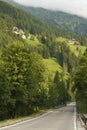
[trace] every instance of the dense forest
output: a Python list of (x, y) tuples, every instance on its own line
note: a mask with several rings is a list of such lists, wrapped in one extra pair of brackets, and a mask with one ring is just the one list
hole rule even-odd
[(82, 113), (87, 113), (87, 48), (86, 50), (80, 61), (79, 65), (75, 73), (75, 76), (73, 77), (74, 85), (72, 90), (76, 93), (77, 108), (78, 111)]
[[(70, 48), (66, 41), (69, 39), (73, 38), (77, 38), (80, 43), (84, 43), (84, 38), (80, 37), (68, 32), (61, 28), (55, 26), (51, 26), (38, 20), (38, 19), (31, 15), (9, 4), (2, 1), (0, 1), (0, 57), (0, 120), (19, 117), (20, 116), (26, 116), (32, 113), (37, 111), (42, 108), (48, 108), (57, 106), (62, 105), (66, 105), (67, 101), (71, 101), (74, 97), (71, 93), (71, 89), (73, 89), (73, 87), (76, 92), (76, 88), (77, 89), (75, 85), (73, 85), (72, 78), (74, 71), (78, 65), (82, 55), (81, 51), (77, 45), (76, 50), (77, 52), (78, 50), (78, 55), (75, 54)], [(45, 64), (45, 60), (49, 61), (50, 58), (59, 68), (60, 65), (61, 71), (56, 70), (52, 72), (47, 68), (47, 64)], [(15, 29), (21, 32), (19, 33), (13, 33), (13, 28), (17, 28)], [(63, 36), (66, 40), (59, 41), (55, 39), (59, 38), (63, 39), (63, 38)], [(25, 40), (21, 36), (22, 34), (26, 36)]]

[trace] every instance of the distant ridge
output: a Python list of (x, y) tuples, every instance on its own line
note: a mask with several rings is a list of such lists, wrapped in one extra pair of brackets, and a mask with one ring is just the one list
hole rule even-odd
[(47, 10), (42, 8), (26, 7), (23, 8), (23, 9), (37, 17), (41, 20), (48, 23), (52, 25), (57, 25), (55, 26), (64, 27), (62, 28), (69, 30), (67, 31), (72, 31), (74, 33), (81, 35), (87, 36), (87, 19), (79, 16), (67, 13), (60, 11)]
[(82, 17), (80, 17), (76, 15), (71, 14), (60, 11), (57, 11), (49, 10), (41, 8), (29, 7), (21, 5), (17, 3), (13, 0), (3, 0), (5, 1), (21, 9), (22, 9), (27, 12), (30, 13), (35, 17), (39, 19), (40, 19), (40, 21), (44, 22), (51, 25), (55, 25), (56, 27), (65, 29), (65, 30), (69, 31), (78, 35), (87, 36), (87, 19)]
[(10, 26), (11, 27), (15, 26), (22, 29), (26, 32), (33, 34), (38, 34), (51, 35), (55, 35), (60, 36), (58, 35), (64, 36), (62, 35), (66, 36), (64, 35), (70, 36), (68, 32), (61, 28), (58, 28), (54, 26), (51, 26), (46, 23), (42, 22), (36, 17), (32, 16), (32, 14), (30, 13), (28, 13), (22, 9), (19, 8), (15, 6), (13, 6), (10, 4), (7, 3), (10, 1), (6, 2), (5, 3), (6, 0), (2, 1), (0, 1), (0, 14), (4, 14), (3, 15), (3, 18), (2, 15), (0, 15), (0, 20), (2, 19), (8, 27), (8, 22)]

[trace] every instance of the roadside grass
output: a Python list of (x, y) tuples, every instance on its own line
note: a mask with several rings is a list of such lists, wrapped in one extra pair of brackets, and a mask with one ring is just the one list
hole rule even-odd
[(50, 111), (52, 109), (46, 108), (42, 108), (40, 109), (37, 111), (36, 111), (33, 113), (27, 116), (14, 118), (15, 119), (9, 119), (1, 121), (0, 122), (0, 128), (7, 126), (17, 124), (15, 123), (20, 123), (20, 122), (29, 120), (37, 117), (42, 115), (43, 114), (44, 114)]

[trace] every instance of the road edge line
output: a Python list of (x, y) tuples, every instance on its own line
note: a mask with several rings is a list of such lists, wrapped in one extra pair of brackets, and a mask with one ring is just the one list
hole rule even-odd
[(77, 116), (76, 111), (76, 107), (74, 107), (74, 130), (77, 130)]
[(9, 126), (1, 127), (0, 130), (1, 130), (13, 127), (19, 125), (32, 121), (37, 119), (41, 119), (40, 118), (45, 116), (54, 111), (52, 111), (52, 110), (48, 112), (37, 117), (32, 118), (27, 120), (22, 121), (15, 124), (7, 125)]

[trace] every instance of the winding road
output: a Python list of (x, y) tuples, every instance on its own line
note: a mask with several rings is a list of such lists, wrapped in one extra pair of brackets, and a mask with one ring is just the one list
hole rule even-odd
[(21, 122), (22, 123), (18, 123), (14, 125), (5, 127), (6, 128), (0, 128), (0, 130), (76, 130), (76, 124), (75, 120), (76, 122), (75, 118), (76, 120), (75, 113), (75, 103), (70, 103), (72, 104), (69, 104), (65, 107), (64, 107), (57, 109), (56, 109), (45, 114), (36, 118)]

